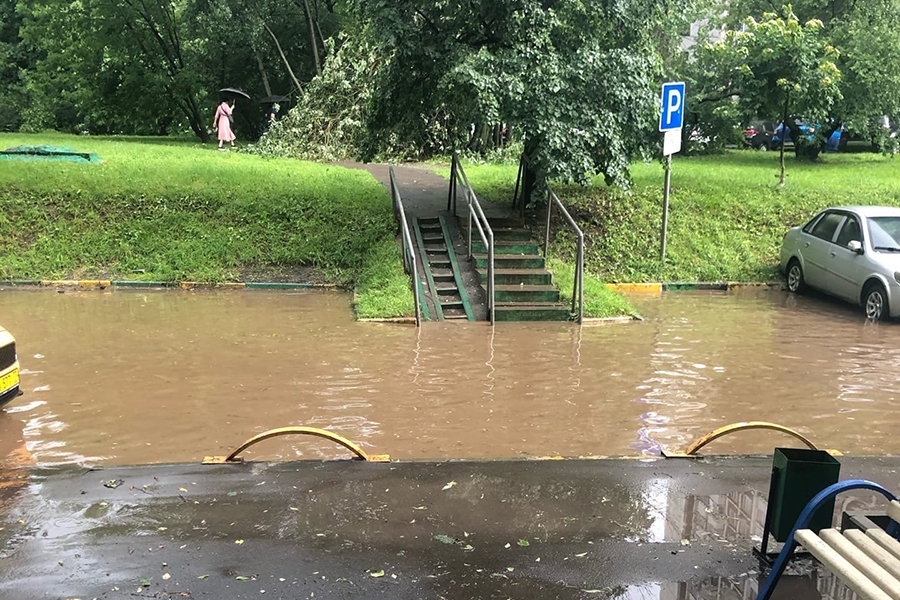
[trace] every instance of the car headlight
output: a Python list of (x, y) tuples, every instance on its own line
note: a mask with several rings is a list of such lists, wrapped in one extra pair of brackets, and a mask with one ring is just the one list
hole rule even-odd
[(897, 283), (900, 284), (900, 271), (894, 273), (894, 278)]

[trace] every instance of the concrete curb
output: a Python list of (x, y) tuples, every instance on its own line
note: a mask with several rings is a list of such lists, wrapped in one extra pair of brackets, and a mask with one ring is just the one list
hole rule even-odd
[(363, 323), (399, 324), (402, 325), (415, 325), (416, 321), (415, 317), (389, 317), (387, 318), (358, 318), (357, 321)]
[(593, 318), (584, 318), (582, 325), (585, 326), (598, 326), (623, 323), (639, 322), (644, 320), (638, 316), (621, 316), (619, 317)]
[(307, 283), (277, 282), (186, 282), (142, 281), (114, 280), (8, 280), (0, 282), (0, 286), (29, 287), (48, 287), (97, 288), (140, 288), (144, 289), (157, 288), (207, 289), (323, 289), (338, 289), (342, 287), (337, 284)]
[(727, 291), (736, 289), (751, 288), (782, 289), (784, 284), (780, 281), (773, 282), (676, 282), (632, 283), (613, 283), (605, 284), (612, 290), (620, 293), (647, 294), (658, 294), (664, 291)]

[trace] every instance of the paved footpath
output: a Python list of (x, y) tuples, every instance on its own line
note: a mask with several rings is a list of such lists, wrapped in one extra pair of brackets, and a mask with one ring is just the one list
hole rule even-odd
[[(0, 470), (0, 598), (22, 600), (45, 598), (205, 598), (218, 600), (251, 598), (554, 599), (594, 598), (729, 599), (753, 598), (761, 576), (749, 549), (761, 530), (771, 458), (687, 459), (366, 463), (347, 461), (117, 467), (94, 470), (75, 467)], [(836, 583), (802, 561), (780, 587), (776, 599), (813, 600)], [(866, 476), (898, 490), (900, 458), (843, 458), (843, 477)], [(842, 497), (838, 509), (883, 508), (872, 496)]]

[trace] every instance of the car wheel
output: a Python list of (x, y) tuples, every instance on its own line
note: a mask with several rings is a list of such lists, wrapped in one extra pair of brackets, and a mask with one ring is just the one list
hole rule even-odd
[(764, 142), (758, 146), (758, 150), (762, 152), (767, 152), (769, 149), (769, 144), (768, 142)]
[(863, 293), (863, 305), (867, 318), (871, 321), (875, 322), (883, 320), (888, 316), (889, 312), (888, 300), (886, 291), (883, 285), (877, 282), (874, 282), (867, 285)]
[(806, 287), (803, 275), (802, 267), (797, 259), (792, 259), (788, 264), (786, 277), (788, 290), (792, 293), (800, 293), (804, 292)]

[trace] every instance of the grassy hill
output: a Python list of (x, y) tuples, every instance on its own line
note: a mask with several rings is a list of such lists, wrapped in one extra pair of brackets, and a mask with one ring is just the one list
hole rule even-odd
[[(663, 281), (755, 281), (776, 279), (781, 239), (790, 227), (802, 224), (817, 211), (828, 206), (871, 204), (900, 206), (900, 159), (871, 154), (823, 155), (816, 164), (788, 158), (786, 187), (779, 187), (777, 154), (740, 150), (716, 156), (698, 157), (675, 156), (673, 164), (667, 259), (664, 266), (659, 259), (663, 172), (661, 164), (638, 164), (633, 167), (634, 187), (630, 194), (608, 187), (599, 179), (590, 186), (554, 185), (555, 191), (577, 219), (586, 233), (586, 262), (588, 271), (608, 282)], [(469, 165), (464, 168), (475, 190), (483, 199), (510, 202), (518, 165)], [(574, 255), (574, 239), (558, 226), (559, 236), (554, 239), (550, 254), (570, 261)], [(533, 224), (543, 232), (542, 209)]]
[(389, 197), (383, 186), (366, 172), (293, 160), (270, 159), (234, 152), (216, 152), (215, 147), (163, 138), (99, 138), (52, 134), (32, 135), (0, 134), (0, 149), (20, 145), (62, 145), (102, 156), (101, 164), (28, 161), (0, 161), (0, 279), (106, 278), (214, 282), (243, 280), (324, 281), (358, 285), (361, 316), (394, 316), (412, 313), (412, 298), (400, 260)]

